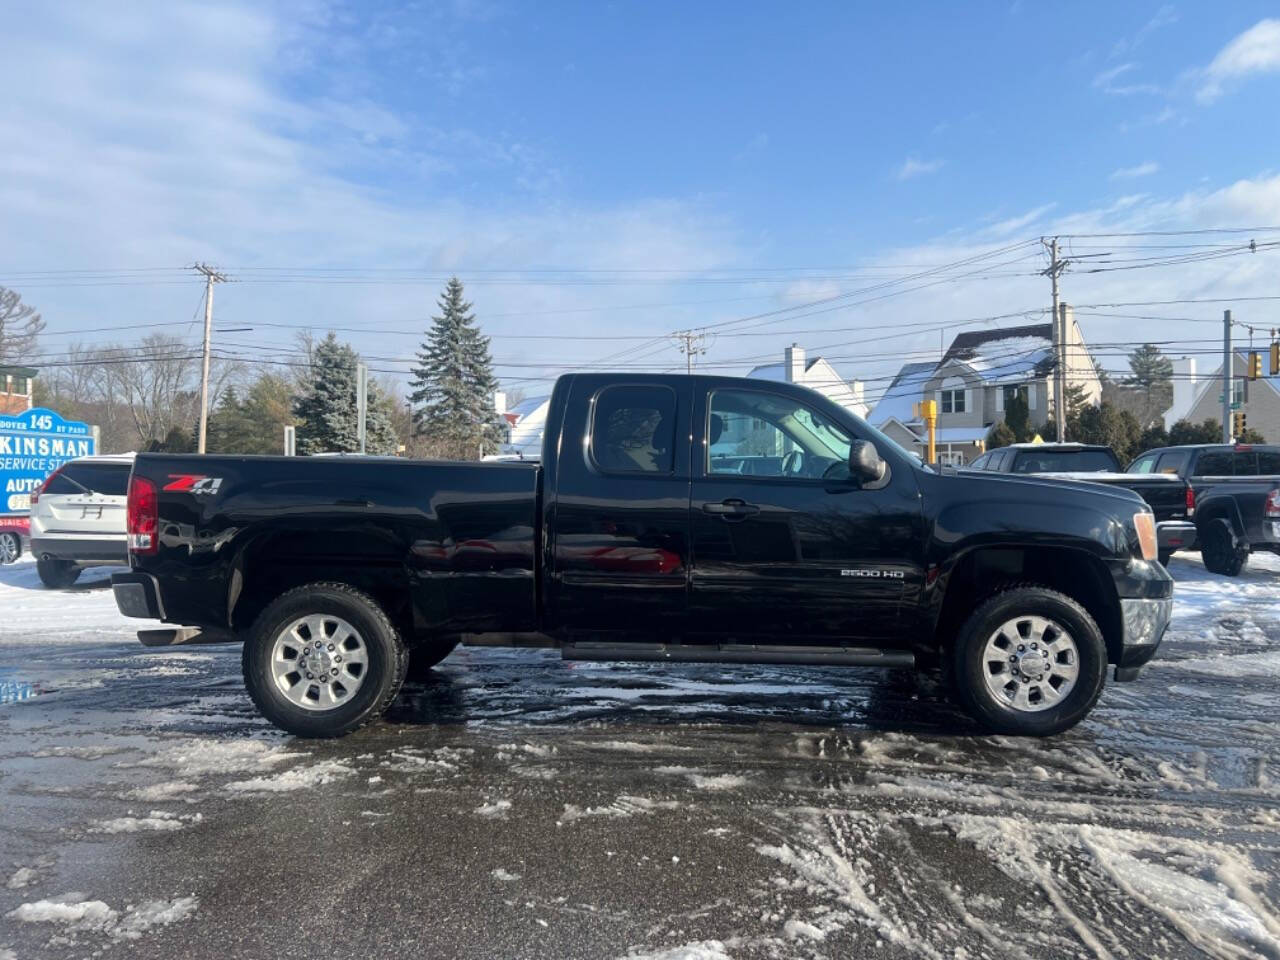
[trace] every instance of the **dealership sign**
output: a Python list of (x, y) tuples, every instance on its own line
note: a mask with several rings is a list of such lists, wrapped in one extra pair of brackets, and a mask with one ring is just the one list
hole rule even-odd
[(67, 421), (50, 409), (36, 408), (20, 414), (0, 414), (0, 513), (27, 513), (30, 508), (30, 497), (48, 475), (68, 460), (95, 454), (96, 440), (91, 427), (84, 423)]

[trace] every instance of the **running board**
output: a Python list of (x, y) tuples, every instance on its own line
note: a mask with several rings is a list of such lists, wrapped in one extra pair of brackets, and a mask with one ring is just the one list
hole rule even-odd
[(728, 644), (664, 644), (609, 642), (581, 642), (562, 644), (562, 659), (589, 661), (651, 661), (849, 666), (871, 666), (893, 668), (915, 668), (915, 658), (912, 652), (874, 648), (776, 645)]
[(164, 629), (150, 629), (137, 631), (139, 641), (146, 647), (165, 647), (183, 645), (195, 645), (239, 642), (241, 638), (230, 630), (205, 629), (194, 627), (179, 627)]

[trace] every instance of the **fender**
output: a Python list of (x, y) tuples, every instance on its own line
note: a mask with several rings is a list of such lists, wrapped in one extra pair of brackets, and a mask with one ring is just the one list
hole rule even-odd
[(1198, 497), (1195, 520), (1198, 536), (1202, 537), (1210, 522), (1220, 520), (1226, 524), (1232, 537), (1233, 545), (1239, 547), (1243, 542), (1246, 535), (1245, 527), (1237, 498), (1228, 493), (1215, 495), (1212, 487), (1205, 494)]

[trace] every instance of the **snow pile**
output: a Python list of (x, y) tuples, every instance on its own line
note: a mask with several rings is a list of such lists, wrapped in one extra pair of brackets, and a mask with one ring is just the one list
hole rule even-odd
[(127, 816), (111, 819), (95, 821), (90, 828), (91, 832), (111, 834), (153, 831), (176, 831), (189, 824), (202, 822), (203, 814), (180, 815), (152, 809), (146, 817)]
[(643, 952), (629, 951), (621, 960), (733, 960), (727, 952), (725, 944), (718, 940), (707, 940), (688, 943), (683, 945), (654, 952)]
[(654, 768), (654, 772), (661, 774), (681, 776), (686, 777), (697, 789), (714, 791), (735, 789), (747, 786), (749, 782), (745, 776), (731, 774), (707, 775), (696, 769), (682, 766), (663, 766)]
[(183, 779), (211, 775), (246, 772), (268, 768), (291, 759), (302, 758), (305, 754), (285, 750), (282, 746), (261, 740), (241, 738), (226, 740), (195, 738), (163, 749), (156, 755), (140, 761), (139, 766), (175, 769)]
[(503, 882), (514, 882), (521, 879), (521, 875), (507, 871), (503, 868), (497, 868), (490, 872), (494, 878)]
[(511, 809), (512, 805), (511, 801), (504, 799), (500, 799), (492, 802), (487, 802), (476, 808), (473, 812), (478, 815), (493, 818), (505, 817), (507, 811)]
[(354, 775), (356, 770), (344, 762), (336, 760), (324, 760), (309, 766), (302, 765), (273, 776), (230, 782), (226, 787), (230, 792), (243, 794), (291, 792), (328, 784)]
[(136, 632), (140, 629), (163, 627), (159, 622), (127, 618), (120, 614), (108, 589), (86, 590), (84, 586), (109, 580), (113, 568), (92, 568), (82, 573), (75, 590), (52, 590), (43, 586), (38, 577), (34, 558), (26, 555), (14, 564), (0, 565), (0, 609), (6, 613), (2, 639), (7, 646), (34, 643), (44, 644), (61, 642), (84, 644), (87, 640), (137, 645)]
[(20, 867), (11, 875), (6, 884), (7, 888), (13, 890), (20, 889), (34, 883), (38, 877), (37, 871), (29, 867)]
[(103, 901), (80, 899), (82, 894), (70, 893), (58, 898), (25, 903), (8, 913), (8, 917), (19, 922), (52, 924), (60, 926), (67, 933), (102, 933), (114, 940), (136, 940), (151, 928), (185, 920), (195, 912), (199, 901), (194, 897), (185, 897), (172, 900), (152, 900), (127, 908), (123, 915)]
[(181, 795), (195, 791), (198, 787), (186, 781), (169, 781), (135, 789), (129, 794), (132, 798), (145, 801), (157, 802), (175, 799)]

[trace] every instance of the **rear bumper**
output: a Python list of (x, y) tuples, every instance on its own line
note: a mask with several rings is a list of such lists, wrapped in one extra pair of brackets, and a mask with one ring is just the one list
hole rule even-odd
[(145, 619), (162, 620), (166, 618), (157, 582), (151, 575), (134, 571), (129, 572), (113, 574), (111, 578), (113, 594), (119, 610), (124, 616)]
[(123, 536), (116, 538), (98, 538), (49, 536), (31, 537), (31, 553), (38, 558), (49, 557), (78, 563), (127, 564), (128, 560), (127, 542)]
[(1158, 549), (1161, 553), (1192, 549), (1197, 541), (1197, 531), (1194, 522), (1182, 520), (1172, 520), (1158, 523), (1157, 528)]

